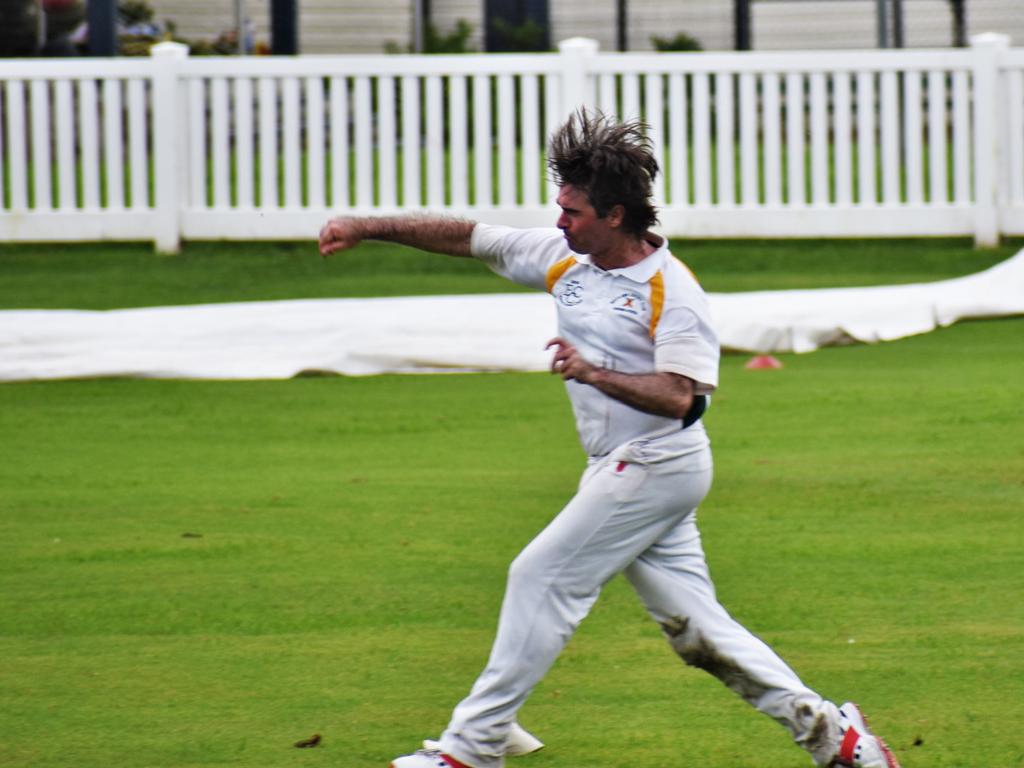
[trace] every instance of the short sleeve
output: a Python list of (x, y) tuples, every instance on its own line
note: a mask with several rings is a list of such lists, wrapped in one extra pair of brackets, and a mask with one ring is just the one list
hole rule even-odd
[(554, 228), (522, 229), (496, 225), (476, 224), (471, 237), (471, 254), (485, 263), (496, 273), (514, 282), (542, 290), (546, 288), (546, 274), (551, 265), (571, 254), (560, 231)]
[(696, 394), (709, 394), (718, 386), (719, 348), (717, 337), (705, 316), (687, 305), (667, 306), (658, 325), (655, 337), (655, 371), (670, 372), (686, 376), (696, 381)]

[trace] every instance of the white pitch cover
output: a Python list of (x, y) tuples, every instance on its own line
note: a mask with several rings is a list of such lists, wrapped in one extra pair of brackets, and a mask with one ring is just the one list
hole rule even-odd
[[(210, 379), (283, 379), (310, 372), (362, 375), (401, 373), (547, 370), (550, 356), (543, 346), (555, 333), (555, 315), (551, 297), (541, 292), (463, 296), (272, 301), (101, 311), (63, 310), (0, 310), (0, 381), (103, 377)], [(927, 332), (967, 319), (1024, 315), (1024, 250), (986, 271), (945, 281), (894, 286), (708, 294), (711, 312), (723, 349), (751, 353), (809, 352), (828, 345), (887, 341)]]

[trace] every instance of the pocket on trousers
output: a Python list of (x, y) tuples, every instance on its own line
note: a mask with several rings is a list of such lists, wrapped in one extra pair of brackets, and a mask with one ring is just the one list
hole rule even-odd
[(645, 465), (626, 461), (611, 462), (608, 468), (610, 488), (611, 494), (616, 501), (623, 502), (635, 499), (638, 490), (646, 478), (649, 470)]

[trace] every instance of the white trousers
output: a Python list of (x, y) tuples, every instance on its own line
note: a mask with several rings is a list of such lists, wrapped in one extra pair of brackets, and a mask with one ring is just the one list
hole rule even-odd
[(612, 456), (589, 466), (572, 501), (512, 562), (495, 641), (488, 663), (469, 694), (456, 708), (441, 741), (444, 752), (475, 768), (500, 768), (504, 761), (504, 743), (511, 722), (536, 684), (541, 680), (595, 602), (604, 583), (623, 571), (674, 649), (685, 662), (708, 671), (759, 710), (779, 721), (820, 765), (829, 762), (838, 743), (838, 713), (836, 707), (805, 686), (795, 674), (769, 647), (730, 617), (717, 601), (704, 556), (694, 512), (710, 488), (712, 472), (710, 449), (705, 447), (694, 453), (651, 464), (623, 462)]

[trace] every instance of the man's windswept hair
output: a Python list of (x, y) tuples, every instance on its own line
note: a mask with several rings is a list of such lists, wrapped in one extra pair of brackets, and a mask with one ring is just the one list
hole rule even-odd
[(604, 218), (616, 204), (624, 207), (623, 229), (630, 234), (641, 236), (657, 221), (657, 212), (651, 201), (653, 182), (659, 170), (652, 145), (646, 134), (647, 125), (639, 120), (618, 123), (600, 111), (590, 113), (582, 107), (553, 135), (550, 143), (548, 165), (557, 186), (570, 185), (586, 194), (597, 215)]

